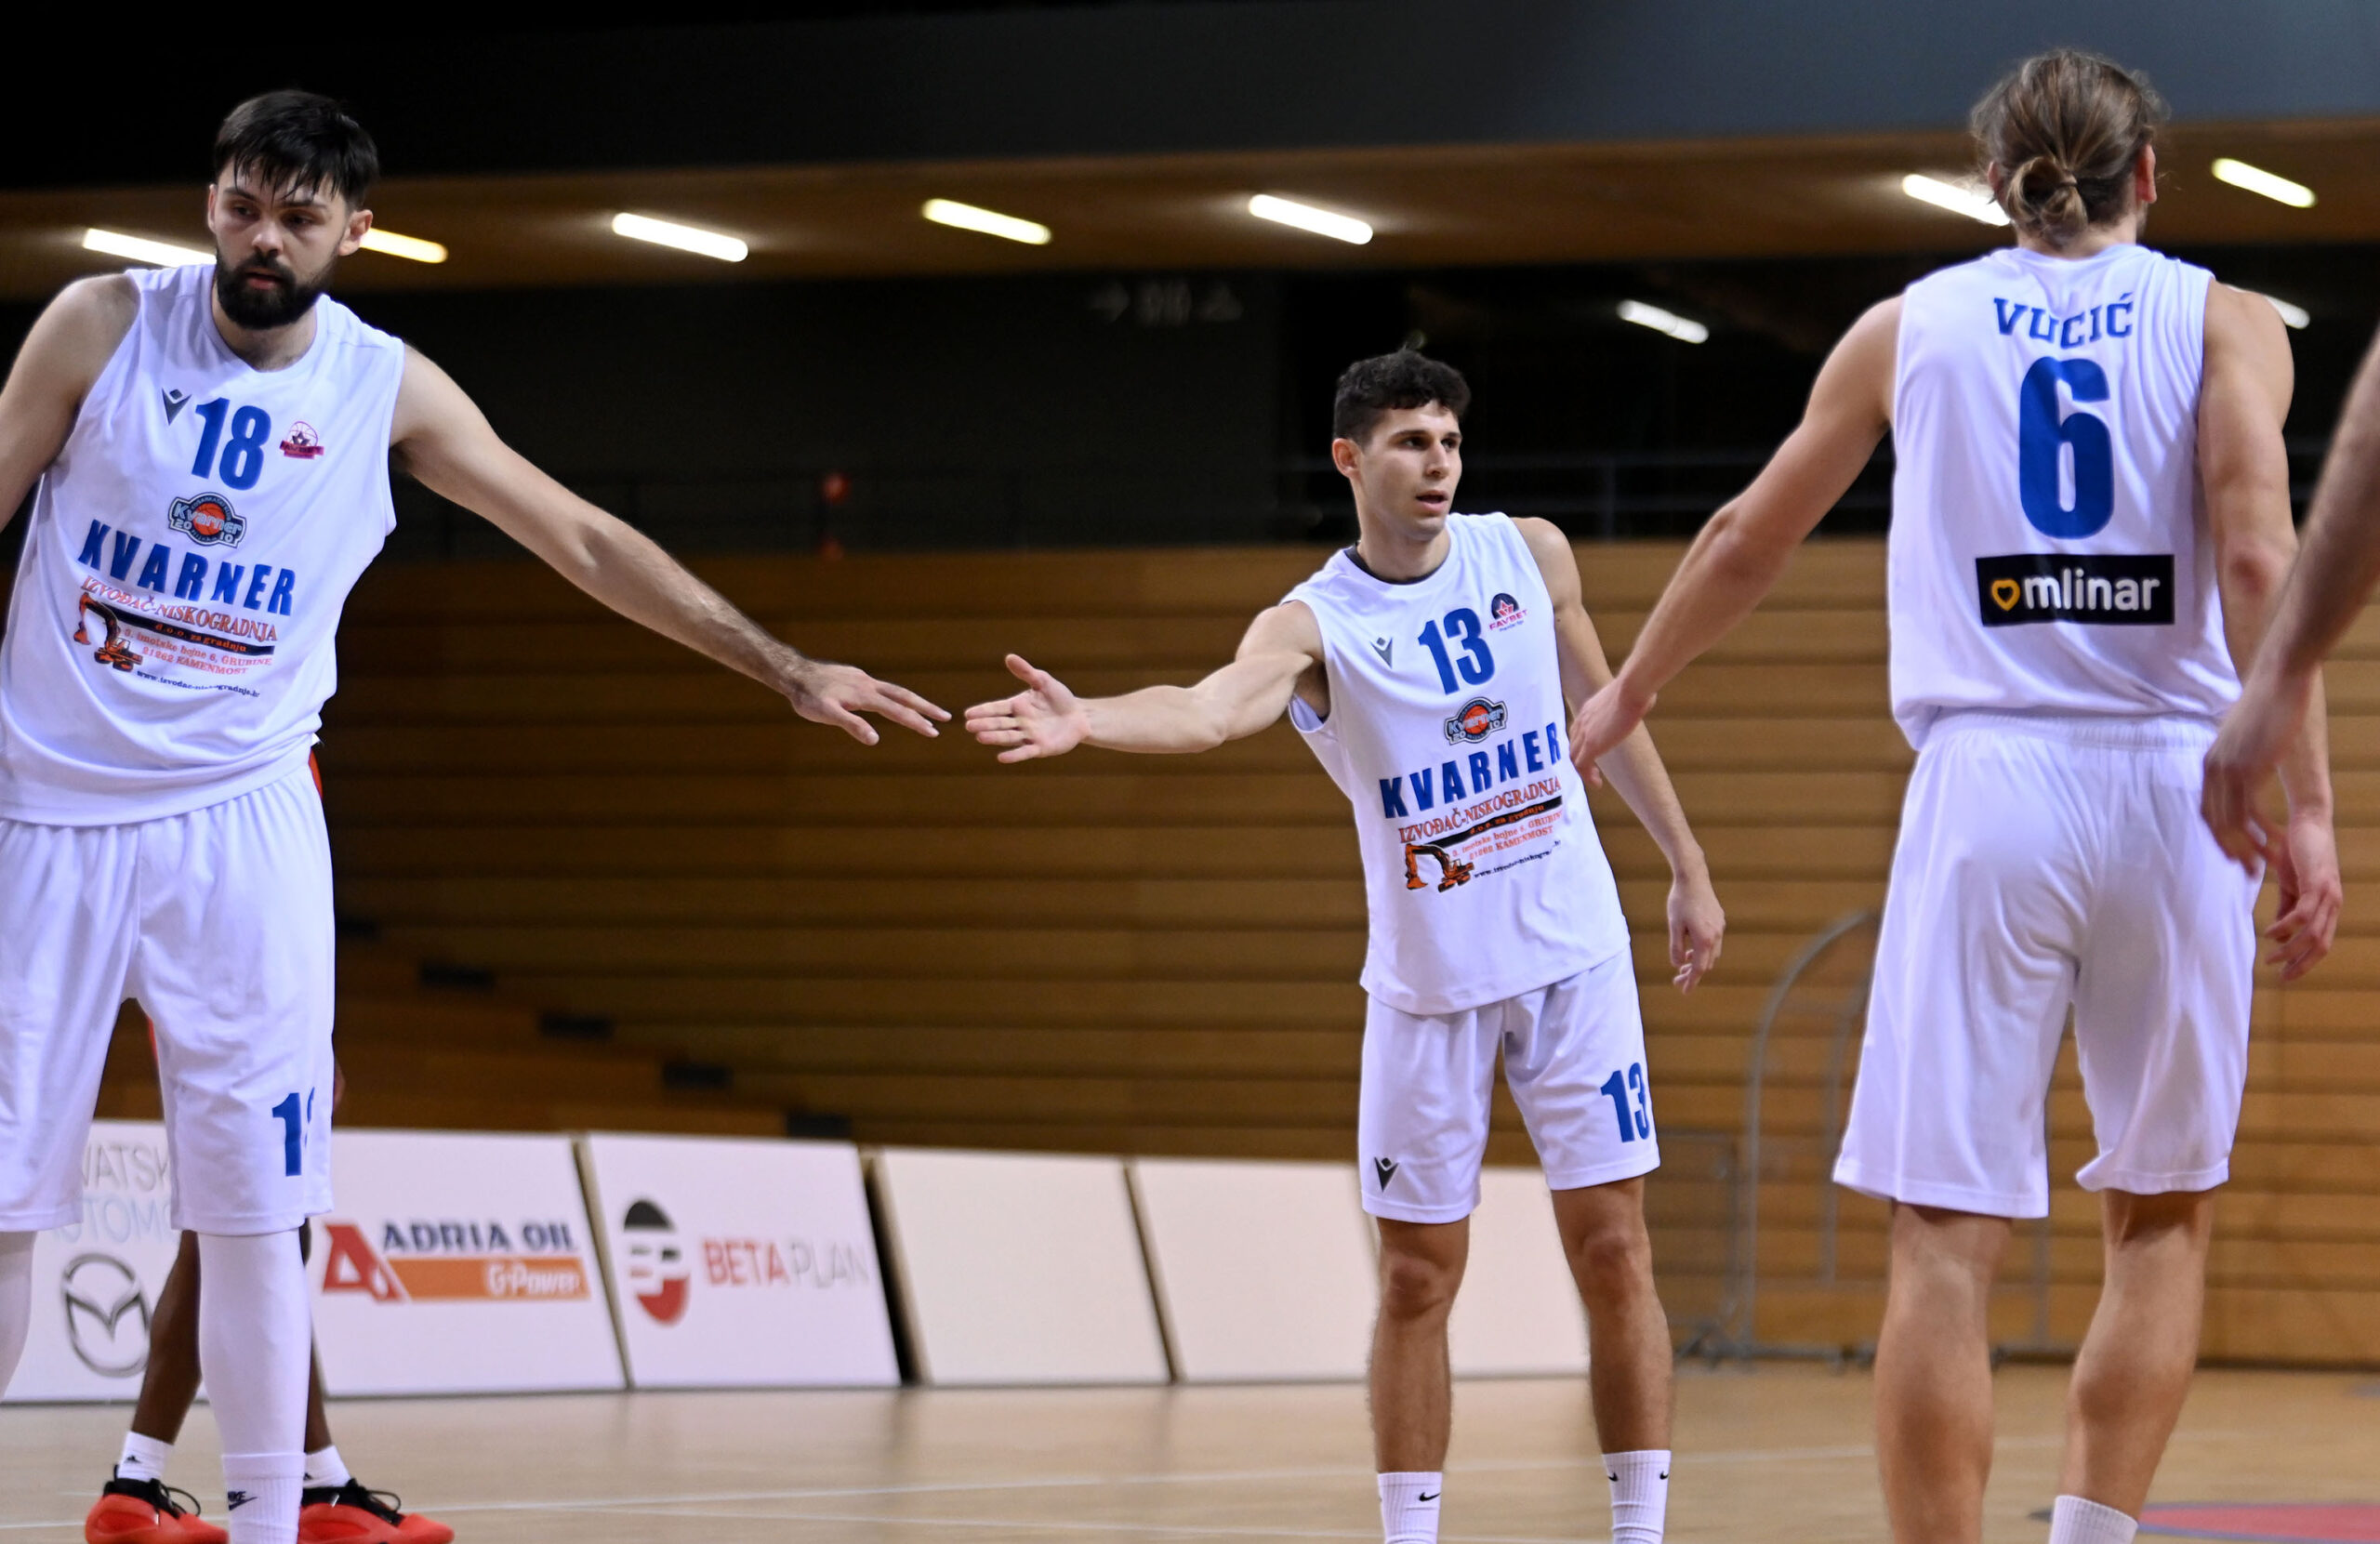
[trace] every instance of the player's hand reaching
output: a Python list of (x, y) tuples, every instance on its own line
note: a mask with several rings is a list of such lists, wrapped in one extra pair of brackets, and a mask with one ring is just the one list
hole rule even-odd
[(1635, 731), (1655, 703), (1651, 694), (1636, 700), (1617, 678), (1593, 693), (1581, 707), (1570, 725), (1570, 752), (1573, 762), (1589, 786), (1601, 786), (1604, 778), (1596, 763)]
[(2311, 670), (2285, 678), (2254, 671), (2228, 714), (2205, 759), (2201, 812), (2213, 835), (2228, 855), (2252, 870), (2258, 861), (2279, 866), (2273, 823), (2260, 813), (2256, 802), (2309, 710), (2319, 674)]
[(1673, 982), (1682, 993), (1688, 993), (1719, 960), (1726, 919), (1706, 872), (1695, 871), (1676, 876), (1667, 900), (1670, 961), (1676, 972)]
[(858, 715), (872, 713), (928, 738), (938, 737), (935, 722), (948, 720), (950, 713), (904, 687), (878, 680), (855, 666), (802, 658), (779, 687), (801, 719), (840, 728), (864, 746), (875, 746), (880, 738), (876, 728)]
[(1057, 679), (1013, 653), (1006, 655), (1006, 666), (1027, 689), (1009, 698), (977, 705), (966, 710), (965, 726), (979, 743), (999, 749), (998, 761), (1008, 763), (1062, 755), (1084, 742), (1089, 732), (1089, 716), (1078, 699)]
[(2265, 963), (2279, 967), (2284, 983), (2301, 978), (2324, 957), (2332, 947), (2343, 905), (2343, 888), (2333, 827), (2328, 818), (2292, 815), (2281, 840), (2271, 845), (2271, 871), (2278, 884), (2279, 915), (2264, 934), (2275, 944)]

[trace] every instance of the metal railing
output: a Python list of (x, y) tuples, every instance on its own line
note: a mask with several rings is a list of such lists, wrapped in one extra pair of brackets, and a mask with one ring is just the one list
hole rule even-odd
[[(1878, 914), (1863, 909), (1842, 916), (1811, 937), (1785, 966), (1765, 1000), (1747, 1053), (1743, 1123), (1737, 1157), (1724, 1290), (1716, 1314), (1698, 1324), (1681, 1353), (1712, 1358), (1811, 1357), (1838, 1362), (1872, 1353), (1872, 1343), (1769, 1340), (1759, 1332), (1763, 1184), (1775, 1179), (1801, 1180), (1816, 1186), (1815, 1265), (1806, 1277), (1772, 1273), (1765, 1279), (1841, 1287), (1842, 1192), (1832, 1181), (1832, 1168), (1843, 1140), (1855, 1044), (1864, 1026), (1871, 989)], [(1994, 1344), (1994, 1355), (2057, 1355), (2072, 1350), (2052, 1334), (2053, 1231), (2048, 1218), (2031, 1223), (2030, 1258), (2023, 1280), (1996, 1282), (1995, 1293), (2023, 1292), (2030, 1309), (2030, 1333), (2022, 1339)], [(1780, 1041), (1800, 1041), (1805, 1066), (1815, 1062), (1820, 1119), (1813, 1136), (1789, 1140), (1771, 1131), (1767, 1101)]]

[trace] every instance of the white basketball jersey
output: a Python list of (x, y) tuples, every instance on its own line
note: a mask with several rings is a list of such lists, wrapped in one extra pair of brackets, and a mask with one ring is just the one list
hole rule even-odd
[(391, 420), (405, 358), (403, 345), (326, 297), (315, 302), (316, 334), (308, 353), (284, 370), (257, 372), (226, 348), (210, 314), (211, 264), (131, 271), (139, 315), (86, 400), (63, 448), (39, 482), (0, 653), (0, 817), (55, 825), (112, 825), (159, 818), (233, 798), (302, 767), (336, 680), (334, 635), (346, 595), (394, 525), (387, 469)]
[(1307, 605), (1320, 625), (1330, 706), (1327, 721), (1293, 698), (1292, 720), (1354, 807), (1367, 890), (1370, 938), (1361, 983), (1375, 999), (1410, 1014), (1458, 1012), (1549, 985), (1627, 949), (1629, 940), (1613, 878), (1567, 748), (1567, 721), (1550, 599), (1532, 552), (1510, 519), (1501, 514), (1450, 518), (1448, 557), (1435, 573), (1409, 583), (1389, 583), (1366, 573), (1343, 549), (1286, 598)]
[(2196, 440), (2208, 271), (2128, 243), (2074, 261), (2010, 247), (1924, 277), (1904, 292), (1893, 426), (1897, 459), (1888, 558), (1892, 691), (1896, 716), (1915, 746), (1939, 713), (1965, 709), (2218, 719), (2239, 691), (2224, 636), (2211, 542), (2200, 511)]

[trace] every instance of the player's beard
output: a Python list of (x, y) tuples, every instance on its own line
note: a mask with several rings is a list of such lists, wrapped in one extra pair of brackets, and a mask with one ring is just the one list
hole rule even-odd
[[(259, 332), (286, 326), (303, 317), (325, 287), (334, 264), (328, 264), (310, 280), (301, 282), (285, 264), (262, 257), (252, 257), (237, 270), (227, 266), (218, 249), (215, 279), (216, 295), (225, 315), (237, 326)], [(260, 291), (248, 285), (245, 279), (254, 274), (270, 275), (276, 284)]]

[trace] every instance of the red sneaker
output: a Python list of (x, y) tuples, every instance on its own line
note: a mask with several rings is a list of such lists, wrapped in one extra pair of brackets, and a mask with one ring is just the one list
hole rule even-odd
[(112, 1478), (85, 1519), (84, 1537), (87, 1544), (228, 1544), (228, 1532), (199, 1519), (196, 1498), (187, 1493), (167, 1488), (160, 1481)]
[(298, 1544), (450, 1544), (455, 1536), (453, 1528), (417, 1514), (408, 1514), (398, 1510), (400, 1498), (391, 1493), (372, 1491), (351, 1479), (341, 1486), (309, 1487), (302, 1492), (298, 1531)]

